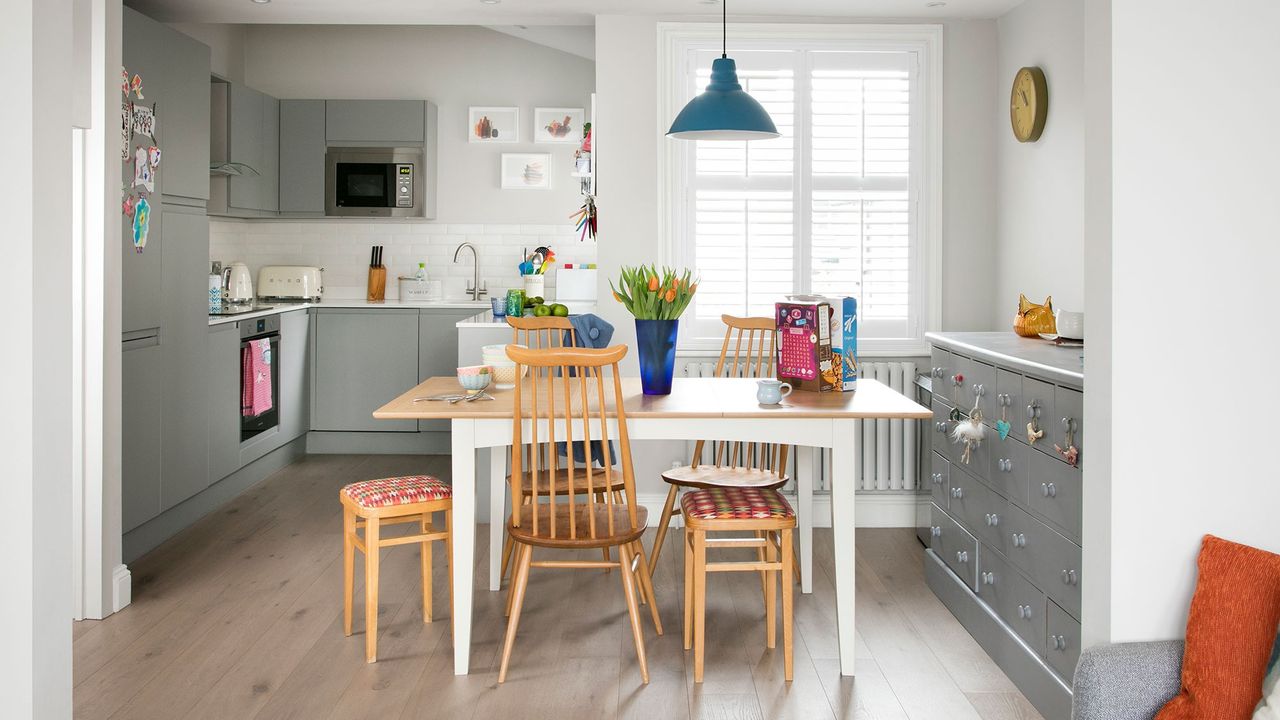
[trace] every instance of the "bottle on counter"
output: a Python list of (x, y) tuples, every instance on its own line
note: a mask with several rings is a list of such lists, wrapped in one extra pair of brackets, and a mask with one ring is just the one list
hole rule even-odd
[(426, 262), (418, 262), (418, 268), (415, 274), (415, 279), (420, 282), (424, 282), (427, 278), (426, 267)]

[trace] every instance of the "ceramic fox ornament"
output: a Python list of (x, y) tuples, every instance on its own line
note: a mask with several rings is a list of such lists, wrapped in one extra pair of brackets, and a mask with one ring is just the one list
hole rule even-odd
[(1037, 337), (1040, 333), (1049, 334), (1056, 334), (1056, 325), (1051, 297), (1047, 297), (1043, 305), (1030, 302), (1025, 295), (1020, 294), (1018, 311), (1014, 321), (1014, 330), (1016, 334), (1025, 337)]

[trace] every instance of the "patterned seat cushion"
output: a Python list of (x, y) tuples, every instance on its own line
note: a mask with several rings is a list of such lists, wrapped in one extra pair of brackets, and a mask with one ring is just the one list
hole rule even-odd
[(433, 501), (451, 498), (452, 493), (450, 485), (435, 477), (424, 475), (415, 475), (376, 479), (352, 483), (342, 488), (342, 493), (361, 507), (368, 508), (377, 508)]
[(687, 517), (703, 519), (770, 519), (794, 517), (794, 511), (782, 495), (775, 490), (769, 489), (729, 487), (715, 487), (686, 492), (681, 499), (682, 512)]

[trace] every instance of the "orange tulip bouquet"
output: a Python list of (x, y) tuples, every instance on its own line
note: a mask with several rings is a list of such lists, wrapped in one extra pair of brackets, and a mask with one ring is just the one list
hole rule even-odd
[(690, 303), (697, 289), (697, 281), (687, 269), (680, 271), (665, 267), (660, 270), (654, 265), (623, 268), (617, 286), (610, 282), (614, 297), (635, 317), (638, 355), (644, 394), (657, 395), (670, 394), (674, 367), (679, 318)]

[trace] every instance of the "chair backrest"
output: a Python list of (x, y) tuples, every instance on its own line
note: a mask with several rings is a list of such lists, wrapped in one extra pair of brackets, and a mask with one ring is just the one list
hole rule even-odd
[[(771, 317), (736, 317), (725, 314), (720, 316), (726, 327), (723, 343), (714, 372), (715, 377), (742, 378), (775, 378), (777, 333), (775, 319)], [(734, 467), (765, 470), (779, 476), (785, 476), (789, 446), (778, 444), (733, 442), (713, 442), (712, 464), (717, 467)], [(706, 440), (696, 442), (691, 463), (695, 467), (701, 463)]]
[[(568, 318), (555, 316), (537, 317), (517, 317), (507, 316), (507, 322), (513, 329), (512, 343), (534, 349), (569, 347), (576, 345), (576, 332)], [(568, 333), (569, 343), (564, 342), (566, 333)]]
[[(628, 351), (624, 344), (602, 349), (566, 348), (537, 349), (508, 345), (506, 354), (520, 367), (528, 367), (528, 377), (516, 384), (514, 395), (512, 459), (512, 478), (530, 473), (535, 508), (542, 495), (553, 505), (566, 501), (570, 509), (568, 527), (558, 523), (553, 509), (542, 522), (537, 511), (532, 513), (532, 534), (543, 537), (586, 540), (638, 528), (634, 476), (618, 364)], [(628, 528), (615, 528), (614, 493), (596, 490), (613, 486), (619, 470), (623, 479)], [(570, 456), (562, 462), (556, 448), (558, 442), (569, 448), (580, 442), (585, 449), (586, 467), (576, 467)], [(608, 429), (607, 406), (616, 414), (618, 458), (612, 457), (613, 447)], [(557, 492), (553, 472), (559, 468), (569, 480), (567, 494)], [(598, 505), (608, 506), (607, 527), (597, 527)], [(525, 443), (525, 421), (529, 421), (529, 453), (520, 452)], [(586, 509), (587, 527), (578, 527), (579, 511)], [(603, 454), (602, 467), (593, 467), (595, 453)], [(513, 522), (519, 527), (519, 512), (513, 514)], [(611, 379), (606, 382), (605, 369), (610, 368)], [(619, 469), (612, 467), (620, 459)]]

